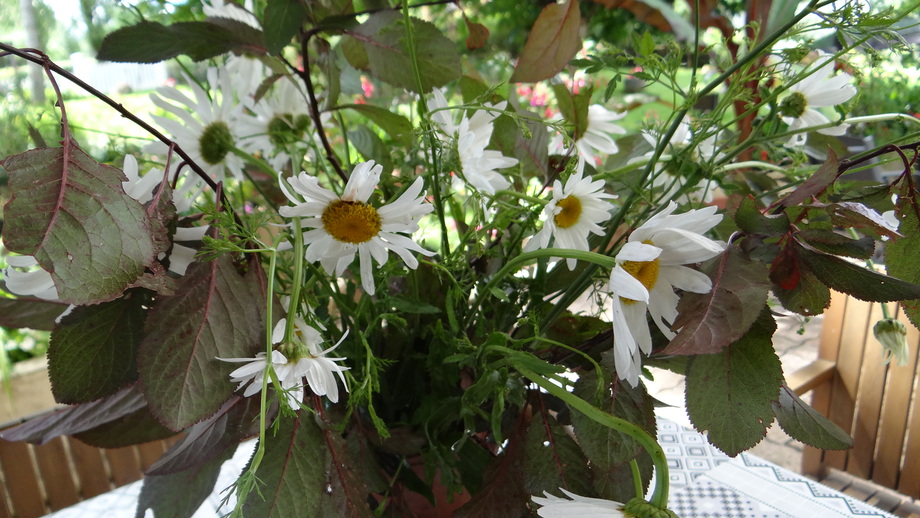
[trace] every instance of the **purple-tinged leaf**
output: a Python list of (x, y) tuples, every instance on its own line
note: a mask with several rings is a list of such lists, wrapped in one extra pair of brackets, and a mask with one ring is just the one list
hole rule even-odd
[(29, 328), (37, 330), (52, 331), (55, 326), (55, 321), (69, 306), (65, 303), (50, 301), (28, 297), (22, 297), (15, 299), (0, 297), (0, 326), (11, 328)]
[(73, 437), (89, 445), (101, 448), (119, 448), (173, 437), (177, 433), (161, 425), (150, 412), (148, 406), (144, 406), (138, 410), (112, 421), (100, 425), (85, 431), (73, 434)]
[(20, 425), (0, 431), (0, 438), (10, 441), (24, 441), (36, 444), (43, 444), (55, 437), (83, 432), (130, 414), (142, 408), (145, 404), (143, 395), (135, 386), (131, 386), (109, 397), (90, 403), (72, 406), (28, 421)]
[(258, 434), (259, 398), (244, 398), (236, 396), (228, 400), (215, 415), (206, 420), (192, 426), (181, 440), (174, 445), (155, 463), (148, 468), (145, 474), (159, 476), (186, 470), (204, 463), (217, 456), (230, 447), (234, 447), (242, 441)]
[(136, 352), (141, 340), (146, 311), (145, 304), (149, 304), (148, 292), (134, 290), (117, 300), (95, 305), (78, 307), (61, 321), (52, 334), (48, 351), (49, 369), (52, 391), (56, 401), (67, 404), (87, 403), (112, 394), (121, 388), (137, 380)]
[(509, 82), (536, 82), (551, 78), (561, 71), (583, 46), (580, 34), (580, 8), (578, 0), (570, 0), (564, 4), (558, 3), (547, 5), (540, 14), (531, 30)]
[[(350, 462), (340, 456), (343, 450), (329, 443), (323, 429), (318, 425), (314, 416), (300, 411), (297, 418), (281, 417), (282, 421), (276, 432), (266, 438), (265, 453), (257, 473), (261, 486), (261, 495), (255, 492), (250, 493), (243, 506), (243, 515), (270, 518), (321, 516), (370, 516), (371, 512), (366, 503), (367, 492), (365, 488), (361, 503), (362, 510), (346, 505), (347, 496), (342, 484), (342, 470), (348, 470)], [(354, 486), (347, 491), (355, 491)]]
[(780, 390), (778, 401), (773, 403), (773, 407), (776, 418), (782, 429), (793, 438), (814, 447), (827, 450), (843, 450), (852, 447), (852, 439), (845, 431), (815, 410), (795, 394), (787, 385), (783, 384)]
[(157, 518), (187, 518), (193, 516), (201, 505), (213, 491), (223, 463), (234, 455), (235, 447), (224, 451), (218, 456), (184, 471), (161, 476), (145, 476), (135, 515), (136, 518), (144, 518), (147, 509), (151, 509)]
[(752, 447), (762, 440), (774, 417), (772, 403), (777, 400), (783, 376), (780, 360), (773, 349), (772, 336), (777, 328), (769, 309), (765, 307), (757, 320), (743, 337), (717, 354), (705, 354), (692, 357), (687, 368), (686, 398), (688, 414), (695, 428), (701, 432), (707, 432), (710, 443), (732, 457)]
[(814, 228), (798, 231), (794, 235), (797, 240), (806, 243), (812, 247), (828, 254), (839, 255), (861, 259), (871, 259), (875, 251), (875, 240), (867, 235), (858, 239), (853, 239), (830, 230)]
[(663, 354), (706, 354), (718, 352), (744, 335), (765, 305), (770, 283), (766, 266), (762, 263), (750, 260), (736, 246), (729, 246), (721, 256), (710, 262), (704, 270), (712, 280), (712, 290), (706, 294), (684, 293), (678, 305), (679, 315), (671, 328), (680, 329)]
[(9, 180), (13, 195), (5, 208), (4, 242), (10, 250), (35, 257), (41, 267), (51, 274), (62, 302), (81, 305), (99, 303), (117, 298), (128, 287), (134, 284), (155, 261), (155, 250), (144, 208), (124, 192), (121, 184), (126, 178), (118, 169), (97, 162), (80, 150), (72, 140), (64, 139), (63, 147), (36, 149), (5, 158), (0, 164), (11, 173)]
[(861, 203), (851, 202), (840, 202), (827, 205), (826, 208), (830, 214), (832, 222), (837, 226), (842, 227), (868, 228), (880, 235), (895, 238), (902, 237), (897, 228), (884, 219), (882, 215), (875, 210)]
[(151, 410), (164, 425), (178, 431), (215, 414), (232, 394), (234, 387), (228, 376), (238, 365), (221, 361), (216, 358), (253, 357), (263, 341), (265, 296), (264, 273), (256, 260), (250, 260), (247, 274), (240, 276), (230, 256), (223, 255), (212, 261), (192, 263), (189, 268), (176, 295), (160, 297), (148, 317), (138, 357), (140, 380)]
[(488, 29), (482, 24), (470, 21), (464, 13), (464, 20), (468, 33), (466, 40), (466, 46), (468, 50), (476, 50), (483, 47), (486, 43), (490, 34)]
[(588, 465), (588, 461), (578, 444), (549, 411), (540, 398), (546, 397), (535, 391), (531, 398), (533, 411), (533, 418), (524, 437), (523, 454), (527, 464), (524, 474), (524, 488), (527, 493), (533, 495), (542, 495), (544, 491), (556, 492), (561, 487), (578, 494), (592, 494), (591, 486), (592, 472)]
[(789, 207), (802, 204), (823, 193), (836, 179), (838, 175), (839, 165), (838, 159), (836, 153), (829, 147), (827, 160), (816, 170), (814, 174), (800, 185), (792, 192), (774, 203), (771, 207)]
[(798, 271), (798, 278), (795, 287), (787, 290), (778, 285), (774, 286), (773, 292), (784, 308), (799, 314), (808, 316), (819, 315), (830, 306), (830, 289), (816, 277), (808, 268), (804, 267)]

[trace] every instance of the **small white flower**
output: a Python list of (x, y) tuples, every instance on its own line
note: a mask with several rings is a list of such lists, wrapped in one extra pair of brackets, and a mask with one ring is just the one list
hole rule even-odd
[[(215, 67), (208, 70), (208, 81), (211, 97), (195, 82), (186, 78), (194, 94), (194, 101), (176, 88), (162, 87), (157, 89), (157, 94), (151, 94), (150, 99), (158, 107), (174, 115), (178, 120), (152, 114), (153, 119), (171, 135), (182, 149), (215, 180), (220, 181), (226, 178), (226, 171), (238, 179), (243, 179), (243, 160), (232, 151), (239, 144), (238, 121), (241, 107), (235, 103), (233, 89), (227, 72), (220, 73)], [(169, 148), (161, 142), (154, 142), (144, 147), (144, 151), (159, 154), (166, 154)]]
[(715, 213), (717, 208), (712, 206), (672, 216), (678, 205), (671, 202), (668, 207), (634, 230), (615, 258), (618, 264), (611, 272), (609, 287), (613, 298), (614, 361), (618, 376), (633, 386), (637, 385), (641, 361), (639, 351), (649, 355), (652, 344), (646, 317), (647, 310), (660, 331), (669, 339), (676, 336), (669, 326), (677, 317), (676, 309), (679, 298), (673, 288), (695, 293), (708, 293), (711, 289), (711, 280), (703, 273), (682, 265), (701, 262), (716, 256), (724, 250), (724, 244), (712, 240), (702, 235), (721, 221), (722, 216)]
[[(544, 208), (544, 226), (524, 247), (524, 252), (549, 247), (551, 237), (555, 240), (554, 247), (589, 251), (588, 234), (604, 235), (604, 229), (599, 225), (609, 218), (614, 205), (606, 200), (615, 198), (617, 196), (603, 192), (604, 184), (602, 180), (592, 181), (592, 177), (584, 178), (581, 172), (576, 172), (569, 177), (564, 186), (558, 179), (553, 184), (553, 199)], [(567, 258), (567, 266), (572, 270), (576, 263), (575, 259)]]
[(410, 234), (418, 230), (418, 219), (434, 210), (432, 206), (424, 202), (423, 180), (420, 176), (395, 202), (377, 208), (367, 203), (379, 180), (383, 168), (372, 161), (356, 164), (341, 197), (320, 186), (317, 178), (302, 172), (288, 181), (295, 192), (303, 196), (305, 201), (300, 201), (281, 181), (281, 188), (294, 206), (282, 207), (279, 212), (283, 217), (301, 217), (304, 228), (312, 228), (303, 234), (306, 245), (305, 259), (311, 262), (320, 261), (324, 269), (340, 277), (354, 260), (356, 252), (359, 257), (362, 286), (369, 295), (376, 293), (372, 271), (373, 260), (382, 265), (388, 260), (388, 250), (396, 253), (410, 269), (417, 269), (418, 261), (412, 252), (430, 256), (435, 253), (424, 249), (404, 234)]
[(627, 516), (623, 513), (624, 504), (609, 500), (581, 496), (561, 488), (560, 489), (568, 498), (558, 497), (544, 491), (545, 498), (533, 496), (532, 500), (541, 507), (537, 510), (537, 514), (544, 518), (614, 518)]
[[(614, 112), (596, 104), (589, 106), (587, 114), (587, 124), (584, 132), (579, 139), (573, 143), (577, 152), (578, 160), (576, 171), (582, 172), (586, 162), (590, 162), (593, 166), (597, 164), (603, 154), (610, 155), (618, 152), (618, 147), (611, 135), (618, 134), (626, 134), (626, 129), (612, 122), (621, 119), (626, 116), (626, 112)], [(565, 146), (564, 135), (557, 133), (552, 138), (549, 145), (550, 153), (563, 154), (568, 152)]]
[(504, 189), (510, 186), (510, 182), (496, 170), (515, 166), (518, 162), (517, 158), (506, 157), (499, 151), (486, 149), (493, 133), (493, 121), (506, 106), (506, 101), (494, 105), (487, 103), (483, 106), (487, 109), (479, 110), (471, 117), (463, 116), (459, 124), (455, 125), (448, 111), (443, 109), (448, 107), (447, 101), (440, 89), (434, 89), (432, 98), (426, 103), (432, 112), (432, 120), (441, 130), (446, 137), (457, 139), (457, 147), (463, 176), (467, 182), (479, 191), (492, 195), (498, 190)]
[[(319, 345), (323, 341), (320, 332), (307, 324), (299, 315), (294, 322), (294, 332), (296, 343), (284, 344), (279, 347), (288, 350), (288, 357), (278, 349), (272, 350), (270, 362), (277, 377), (289, 406), (295, 409), (299, 408), (304, 396), (304, 378), (315, 395), (326, 396), (332, 403), (338, 403), (339, 392), (335, 377), (335, 373), (339, 376), (347, 393), (348, 387), (343, 372), (350, 369), (335, 363), (346, 359), (326, 357), (326, 354), (334, 350), (348, 334), (346, 333), (338, 343), (326, 350), (322, 350)], [(258, 393), (262, 388), (268, 365), (265, 352), (260, 352), (253, 358), (217, 358), (222, 361), (246, 364), (230, 373), (231, 381), (239, 384), (237, 390), (246, 387), (243, 396), (248, 397)], [(287, 319), (281, 319), (273, 329), (272, 340), (274, 344), (282, 343)]]
[[(834, 58), (819, 50), (814, 73), (789, 87), (789, 93), (782, 101), (779, 108), (784, 122), (789, 125), (789, 132), (799, 131), (812, 127), (827, 124), (831, 122), (828, 118), (815, 108), (829, 107), (841, 104), (851, 99), (858, 92), (851, 82), (853, 77), (843, 72), (834, 76)], [(817, 129), (818, 133), (834, 136), (844, 135), (849, 125), (844, 123), (832, 127)], [(800, 146), (806, 142), (806, 134), (801, 132), (792, 136), (786, 146)]]

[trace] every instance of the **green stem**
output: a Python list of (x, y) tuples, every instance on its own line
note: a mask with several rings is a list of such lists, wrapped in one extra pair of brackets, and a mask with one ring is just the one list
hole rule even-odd
[(629, 462), (633, 479), (635, 485), (636, 495), (637, 498), (643, 498), (645, 497), (643, 485), (641, 479), (641, 475), (637, 461), (635, 459), (631, 459)]
[(663, 450), (656, 440), (643, 429), (625, 420), (609, 414), (597, 408), (558, 385), (552, 382), (521, 365), (515, 365), (516, 370), (531, 381), (591, 419), (614, 430), (628, 435), (641, 445), (649, 454), (655, 468), (655, 476), (656, 480), (655, 489), (651, 497), (651, 503), (661, 509), (666, 509), (669, 490), (669, 477), (666, 457)]

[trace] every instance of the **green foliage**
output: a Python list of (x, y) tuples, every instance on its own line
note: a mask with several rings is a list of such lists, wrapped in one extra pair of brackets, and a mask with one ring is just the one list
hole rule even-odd
[(132, 26), (119, 29), (107, 35), (100, 46), (97, 59), (109, 61), (145, 63), (154, 63), (185, 54), (197, 62), (232, 51), (255, 50), (262, 48), (261, 34), (244, 23), (230, 20), (202, 22), (179, 22), (168, 25), (144, 21)]

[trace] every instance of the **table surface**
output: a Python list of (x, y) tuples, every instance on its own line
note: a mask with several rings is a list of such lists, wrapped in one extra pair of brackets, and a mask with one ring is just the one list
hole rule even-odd
[[(753, 455), (744, 454), (731, 458), (709, 444), (703, 435), (666, 419), (658, 418), (658, 439), (668, 459), (671, 490), (669, 500), (670, 508), (681, 518), (814, 518), (865, 517), (894, 518), (894, 516)], [(48, 518), (123, 518), (133, 517), (142, 484), (136, 482), (48, 515)], [(234, 482), (250, 457), (256, 441), (250, 441), (241, 445), (232, 459), (224, 463), (217, 481), (215, 493), (209, 496), (193, 518), (212, 518), (229, 512), (233, 504), (220, 508), (223, 496), (220, 491)], [(153, 517), (152, 512), (148, 510), (147, 517)]]

